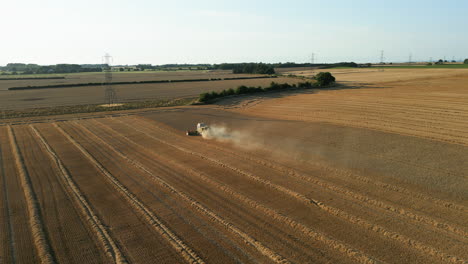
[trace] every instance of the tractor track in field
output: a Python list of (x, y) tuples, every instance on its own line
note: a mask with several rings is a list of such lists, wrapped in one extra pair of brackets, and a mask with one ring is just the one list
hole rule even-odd
[[(220, 190), (228, 194), (255, 209), (262, 211), (264, 214), (277, 220), (316, 240), (321, 241), (329, 247), (339, 251), (362, 263), (375, 263), (382, 262), (367, 256), (358, 250), (352, 248), (348, 245), (328, 237), (328, 236), (312, 229), (270, 208), (235, 191), (224, 184), (221, 184), (211, 179), (205, 175), (172, 160), (163, 157), (152, 151), (148, 150), (149, 151), (160, 160), (162, 160), (166, 163), (173, 165), (173, 167), (179, 168), (187, 173), (200, 179)], [(141, 148), (142, 146), (134, 142), (119, 132), (107, 127), (109, 129), (113, 130), (115, 134), (120, 134), (120, 136), (124, 138), (130, 143)], [(153, 175), (150, 171), (141, 164), (136, 161), (133, 161), (140, 167), (149, 174)], [(106, 125), (100, 124), (100, 125), (104, 126)]]
[[(241, 159), (254, 162), (263, 166), (271, 168), (292, 177), (314, 184), (332, 191), (354, 199), (393, 213), (397, 214), (417, 223), (429, 225), (464, 238), (468, 237), (468, 233), (463, 230), (463, 228), (459, 227), (422, 215), (408, 211), (408, 209), (401, 208), (372, 198), (355, 192), (343, 187), (337, 186), (327, 181), (289, 169), (283, 167), (279, 165), (275, 165), (266, 161), (261, 161), (248, 155), (240, 155), (224, 148), (217, 147), (216, 145), (209, 142), (204, 142), (205, 144), (209, 144), (211, 148), (224, 152)], [(154, 125), (154, 128), (164, 133), (168, 132)]]
[[(148, 136), (153, 139), (166, 145), (171, 146), (183, 152), (197, 156), (202, 159), (209, 161), (217, 165), (231, 170), (250, 179), (262, 184), (277, 191), (284, 193), (301, 201), (307, 205), (311, 205), (316, 206), (329, 213), (330, 214), (348, 221), (367, 229), (380, 234), (388, 238), (410, 246), (419, 251), (433, 256), (444, 261), (449, 261), (453, 263), (464, 263), (464, 260), (455, 256), (450, 255), (412, 239), (401, 235), (395, 232), (389, 231), (381, 226), (373, 224), (356, 216), (349, 214), (339, 209), (326, 205), (319, 201), (314, 200), (294, 191), (279, 185), (270, 182), (252, 174), (223, 163), (215, 159), (207, 157), (184, 148), (175, 145), (163, 140), (159, 139), (140, 129), (133, 126), (133, 129)], [(128, 124), (118, 119), (113, 119), (128, 127)]]
[(32, 186), (31, 180), (29, 179), (29, 175), (23, 161), (23, 159), (19, 150), (13, 130), (11, 126), (7, 126), (11, 146), (15, 162), (20, 178), (28, 208), (29, 219), (28, 219), (33, 239), (39, 258), (43, 264), (52, 264), (56, 262), (49, 240), (46, 233), (37, 199)]
[(205, 263), (202, 259), (179, 238), (159, 220), (159, 218), (155, 215), (132, 193), (124, 186), (111, 174), (85, 149), (56, 123), (53, 124), (59, 132), (63, 135), (87, 158), (108, 180), (112, 185), (132, 206), (136, 210), (141, 214), (144, 218), (161, 236), (165, 238), (174, 249), (181, 254), (186, 261), (190, 263)]
[(58, 156), (39, 132), (32, 124), (30, 127), (36, 137), (43, 145), (47, 151), (49, 157), (60, 173), (62, 182), (67, 188), (70, 198), (71, 196), (87, 221), (89, 226), (94, 232), (108, 256), (116, 263), (121, 264), (127, 263), (125, 257), (118, 247), (117, 244), (108, 232), (106, 228), (81, 191), (74, 181), (66, 168)]

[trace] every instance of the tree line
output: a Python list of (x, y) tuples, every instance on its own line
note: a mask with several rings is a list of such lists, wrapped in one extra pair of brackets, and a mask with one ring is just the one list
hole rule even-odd
[(271, 82), (270, 86), (262, 88), (261, 86), (255, 87), (249, 87), (244, 85), (240, 86), (235, 89), (232, 88), (223, 90), (220, 92), (215, 92), (215, 91), (199, 94), (199, 102), (204, 103), (208, 103), (216, 99), (228, 96), (235, 95), (249, 94), (266, 92), (273, 91), (293, 89), (305, 89), (325, 87), (329, 86), (336, 81), (335, 77), (329, 72), (320, 72), (314, 77), (315, 81), (314, 83), (308, 81), (290, 85), (292, 84), (287, 83), (279, 84), (275, 82)]
[[(154, 70), (173, 71), (180, 70), (232, 70), (233, 73), (238, 74), (244, 73), (249, 74), (275, 74), (275, 68), (304, 67), (316, 67), (324, 69), (326, 68), (341, 67), (358, 67), (359, 65), (353, 62), (345, 62), (326, 64), (296, 63), (292, 62), (280, 63), (263, 63), (233, 63), (211, 64), (166, 64), (162, 65), (142, 64), (138, 64), (132, 67), (132, 69), (137, 71)], [(101, 72), (110, 66), (106, 64), (67, 64), (45, 65), (18, 63), (9, 63), (5, 66), (0, 68), (4, 73), (2, 74), (36, 74), (59, 73), (97, 72)], [(121, 70), (126, 67), (121, 67), (120, 70)]]
[(90, 72), (101, 72), (103, 67), (105, 67), (108, 65), (90, 65), (68, 64), (63, 64), (49, 65), (43, 66), (36, 64), (13, 63), (9, 63), (5, 66), (0, 68), (3, 72), (10, 72), (10, 74), (37, 74), (60, 73), (67, 73)]

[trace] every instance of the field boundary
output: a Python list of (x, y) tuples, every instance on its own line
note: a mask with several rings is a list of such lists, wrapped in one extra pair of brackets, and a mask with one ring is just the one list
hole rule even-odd
[(65, 77), (26, 77), (22, 78), (0, 78), (0, 81), (9, 80), (39, 80), (56, 79), (65, 79)]

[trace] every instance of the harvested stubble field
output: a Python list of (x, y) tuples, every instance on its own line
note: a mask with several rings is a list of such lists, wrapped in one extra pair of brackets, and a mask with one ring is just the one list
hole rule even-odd
[(449, 76), (468, 76), (468, 69), (446, 69), (442, 68), (438, 69), (429, 69), (425, 68), (419, 69), (410, 68), (412, 69), (396, 68), (395, 69), (387, 68), (382, 69), (376, 68), (366, 68), (326, 69), (320, 69), (304, 68), (300, 69), (290, 68), (282, 68), (281, 74), (286, 75), (290, 74), (299, 76), (312, 77), (319, 72), (331, 72), (336, 78), (338, 82), (348, 85), (364, 85), (369, 84), (406, 81), (412, 80), (425, 81), (433, 79), (443, 78)]
[[(157, 80), (182, 80), (187, 79), (216, 78), (248, 77), (259, 76), (261, 75), (243, 74), (232, 74), (232, 71), (222, 70), (214, 70), (212, 71), (169, 71), (165, 72), (157, 71), (133, 72), (113, 72), (113, 82), (120, 82), (148, 81)], [(49, 75), (45, 74), (41, 75), (15, 75), (14, 78), (43, 77), (53, 76), (60, 77), (64, 77), (64, 79), (46, 79), (8, 80), (8, 78), (2, 78), (0, 81), (0, 90), (6, 90), (11, 87), (37, 86), (50, 85), (70, 84), (89, 83), (96, 83), (103, 82), (104, 78), (104, 74), (101, 72), (97, 72), (93, 73), (77, 73), (65, 74)]]
[[(218, 81), (187, 82), (167, 83), (135, 84), (114, 85), (112, 87), (117, 91), (117, 100), (120, 102), (126, 102), (152, 100), (163, 100), (188, 97), (198, 97), (199, 93), (214, 91), (219, 91), (232, 88), (234, 89), (241, 85), (266, 87), (273, 81), (280, 83), (296, 83), (301, 80), (289, 78), (268, 78), (264, 79), (226, 80)], [(50, 107), (59, 106), (69, 106), (91, 104), (101, 104), (105, 102), (103, 85), (93, 86), (28, 90), (0, 90), (0, 110), (14, 110), (32, 108)], [(240, 77), (236, 75), (233, 77)]]
[[(218, 105), (168, 108), (116, 117), (82, 119), (78, 118), (52, 122), (0, 126), (0, 185), (2, 195), (0, 201), (0, 256), (5, 263), (127, 263), (454, 263), (466, 263), (468, 259), (467, 159), (468, 149), (461, 134), (452, 133), (463, 126), (468, 109), (461, 107), (466, 94), (461, 88), (461, 77), (450, 77), (439, 83), (435, 80), (388, 84), (385, 88), (339, 89), (301, 94), (272, 94), (246, 98), (226, 100)], [(201, 121), (212, 125), (213, 137), (185, 137), (184, 130)], [(377, 114), (395, 127), (406, 127), (399, 124), (405, 116), (422, 129), (393, 130), (373, 120)], [(446, 121), (444, 131), (438, 126), (421, 125), (435, 120)], [(329, 114), (312, 118), (320, 109)], [(336, 117), (347, 118), (357, 123), (345, 123)], [(330, 118), (336, 109), (346, 109), (347, 113), (340, 112)], [(361, 116), (361, 126), (353, 116)], [(347, 106), (354, 101), (361, 107)], [(402, 98), (415, 101), (411, 105)], [(371, 106), (377, 102), (381, 108)]]

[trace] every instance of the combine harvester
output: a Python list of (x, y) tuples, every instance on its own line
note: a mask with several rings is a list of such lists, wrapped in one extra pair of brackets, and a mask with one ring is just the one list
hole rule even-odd
[(198, 123), (197, 125), (197, 129), (195, 130), (188, 130), (186, 131), (186, 135), (191, 136), (200, 136), (204, 133), (205, 133), (209, 130), (209, 126), (203, 123)]

